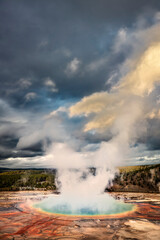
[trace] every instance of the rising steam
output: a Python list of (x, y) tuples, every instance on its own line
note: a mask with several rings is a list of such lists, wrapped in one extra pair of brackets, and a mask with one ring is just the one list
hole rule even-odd
[[(125, 74), (122, 74), (118, 83), (108, 92), (98, 92), (84, 98), (69, 108), (69, 117), (84, 116), (88, 121), (83, 128), (83, 132), (92, 131), (104, 132), (109, 130), (113, 137), (107, 142), (102, 142), (97, 150), (93, 152), (86, 151), (76, 152), (66, 144), (62, 143), (54, 144), (46, 151), (46, 160), (52, 162), (52, 166), (58, 169), (57, 176), (57, 184), (61, 193), (60, 202), (70, 202), (73, 209), (87, 206), (97, 206), (97, 208), (103, 208), (104, 199), (102, 194), (107, 186), (113, 179), (115, 175), (116, 169), (131, 152), (134, 145), (137, 139), (141, 134), (141, 129), (144, 129), (145, 122), (153, 108), (153, 105), (148, 105), (150, 97), (156, 86), (160, 81), (160, 40), (156, 32), (160, 30), (160, 24), (154, 26), (138, 33), (139, 39), (144, 42), (145, 48), (143, 52), (137, 53), (134, 46), (134, 50), (130, 59), (126, 61), (122, 68), (125, 69)], [(108, 207), (110, 209), (112, 201), (107, 197)], [(145, 40), (146, 34), (153, 34), (146, 41)], [(90, 169), (92, 168), (96, 169), (93, 175)], [(155, 101), (155, 109), (159, 107)]]

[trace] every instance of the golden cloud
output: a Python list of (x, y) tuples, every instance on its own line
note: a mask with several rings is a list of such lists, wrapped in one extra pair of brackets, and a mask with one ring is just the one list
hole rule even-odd
[(116, 88), (123, 92), (125, 92), (129, 94), (139, 95), (140, 96), (144, 96), (145, 94), (149, 94), (153, 91), (155, 83), (159, 81), (160, 81), (160, 43), (155, 43), (150, 46), (139, 58), (136, 62), (136, 66), (135, 66), (134, 70), (130, 71), (125, 77), (121, 79)]
[(87, 118), (90, 114), (90, 121), (84, 126), (84, 131), (88, 131), (94, 129), (101, 130), (106, 128), (114, 123), (118, 117), (120, 117), (125, 108), (130, 101), (138, 97), (143, 99), (149, 95), (154, 89), (156, 83), (160, 82), (160, 42), (152, 43), (137, 59), (133, 59), (134, 65), (130, 71), (125, 76), (121, 78), (118, 84), (112, 89), (110, 93), (104, 92), (95, 93), (87, 97), (85, 97), (80, 101), (74, 105), (70, 107), (69, 111), (71, 117), (79, 115), (85, 115)]

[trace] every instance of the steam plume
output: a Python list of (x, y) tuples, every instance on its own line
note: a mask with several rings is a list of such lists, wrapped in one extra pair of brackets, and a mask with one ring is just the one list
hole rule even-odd
[[(129, 60), (128, 58), (122, 68), (122, 72), (125, 67), (125, 73), (123, 73), (118, 82), (109, 92), (98, 92), (86, 97), (85, 97), (74, 105), (70, 107), (69, 112), (70, 117), (83, 116), (88, 120), (83, 129), (84, 132), (95, 130), (100, 132), (109, 130), (112, 134), (112, 137), (110, 141), (101, 143), (99, 149), (92, 152), (77, 152), (75, 151), (65, 144), (54, 145), (48, 150), (46, 158), (52, 159), (53, 165), (58, 168), (58, 180), (61, 193), (67, 199), (70, 195), (78, 201), (79, 196), (83, 196), (85, 200), (88, 199), (91, 201), (93, 195), (98, 196), (103, 193), (107, 185), (114, 177), (116, 171), (116, 167), (120, 165), (126, 157), (132, 150), (131, 146), (134, 145), (144, 126), (146, 119), (150, 116), (153, 105), (148, 104), (155, 87), (160, 81), (160, 37), (158, 37), (156, 31), (160, 29), (159, 22), (154, 26), (147, 29), (148, 30), (138, 32), (139, 40), (144, 41), (145, 49), (138, 54), (134, 45), (133, 52)], [(96, 171), (95, 175), (91, 174), (89, 168), (94, 167)], [(145, 41), (146, 34), (153, 34)], [(155, 102), (155, 108), (157, 108), (157, 103)]]

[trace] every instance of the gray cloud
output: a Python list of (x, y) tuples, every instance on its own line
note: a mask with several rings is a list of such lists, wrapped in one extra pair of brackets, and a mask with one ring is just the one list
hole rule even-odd
[[(68, 96), (81, 97), (85, 95), (101, 89), (106, 81), (107, 77), (113, 66), (121, 61), (120, 57), (110, 61), (105, 65), (106, 51), (107, 56), (114, 37), (118, 29), (124, 26), (131, 27), (136, 17), (142, 13), (147, 15), (147, 19), (156, 10), (160, 9), (160, 2), (143, 0), (136, 2), (122, 0), (117, 5), (117, 1), (92, 1), (88, 0), (84, 2), (82, 1), (48, 1), (47, 4), (43, 1), (17, 1), (11, 2), (2, 0), (0, 10), (0, 19), (1, 39), (0, 43), (1, 61), (1, 81), (3, 81), (3, 85), (0, 92), (1, 96), (11, 99), (11, 102), (20, 105), (24, 102), (23, 95), (26, 94), (26, 86), (30, 92), (39, 91), (43, 90), (43, 79), (49, 76), (54, 80), (58, 88), (62, 97)], [(74, 78), (67, 81), (64, 70), (67, 64), (77, 58), (81, 60), (84, 65), (88, 65), (90, 69), (99, 66), (103, 66), (97, 74), (90, 75), (86, 73), (76, 77), (76, 82)], [(17, 93), (17, 87), (18, 83), (23, 89)], [(100, 79), (97, 84), (97, 77)], [(24, 79), (31, 79), (28, 82)], [(19, 82), (19, 78), (24, 81)]]
[[(134, 42), (137, 48), (136, 33), (143, 34), (143, 29), (153, 25), (159, 18), (160, 2), (156, 0), (138, 0), (140, 1), (116, 0), (109, 1), (103, 0), (88, 0), (84, 1), (74, 0), (48, 0), (47, 2), (43, 0), (25, 0), (17, 1), (1, 0), (0, 5), (0, 30), (1, 34), (0, 45), (0, 99), (0, 150), (1, 158), (16, 157), (29, 157), (43, 153), (45, 145), (52, 141), (68, 141), (71, 146), (80, 151), (85, 145), (92, 144), (95, 146), (102, 141), (107, 141), (112, 137), (109, 131), (103, 134), (93, 132), (83, 134), (82, 129), (86, 121), (83, 117), (71, 119), (68, 117), (66, 109), (73, 103), (95, 92), (110, 90), (119, 79), (123, 63), (125, 72), (125, 59), (135, 50)], [(159, 128), (159, 118), (155, 119), (149, 119), (147, 123), (147, 128), (144, 133), (136, 142), (146, 144), (150, 150), (159, 149), (159, 141), (160, 137), (156, 130)], [(148, 100), (151, 108), (154, 97), (154, 96)], [(66, 111), (60, 110), (55, 114), (56, 109), (60, 109), (60, 107), (64, 107)], [(47, 120), (45, 117), (54, 112)], [(139, 44), (139, 48), (144, 48), (143, 44)]]

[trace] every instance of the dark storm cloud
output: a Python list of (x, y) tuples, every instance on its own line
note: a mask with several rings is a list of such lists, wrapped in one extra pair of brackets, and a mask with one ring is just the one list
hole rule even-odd
[(160, 148), (160, 130), (159, 132), (160, 126), (160, 119), (151, 119), (153, 120), (149, 120), (148, 124), (147, 135), (145, 140), (146, 140), (147, 145), (150, 150), (159, 150)]
[[(0, 76), (1, 82), (0, 95), (6, 99), (9, 99), (12, 104), (24, 107), (29, 106), (29, 102), (26, 103), (25, 96), (29, 93), (35, 94), (35, 98), (33, 104), (43, 103), (47, 97), (54, 99), (58, 94), (63, 98), (68, 97), (81, 97), (102, 89), (111, 71), (113, 71), (117, 63), (119, 63), (123, 60), (123, 56), (119, 58), (112, 59), (93, 74), (84, 70), (86, 65), (94, 61), (105, 58), (109, 53), (113, 38), (120, 27), (133, 25), (134, 20), (141, 12), (151, 14), (151, 12), (160, 7), (159, 1), (148, 1), (142, 0), (137, 2), (133, 1), (102, 1), (80, 1), (75, 0), (63, 1), (59, 0), (51, 1), (27, 1), (5, 1), (0, 2), (0, 27), (1, 31), (0, 50), (0, 61), (1, 71)], [(69, 76), (66, 75), (65, 70), (68, 64), (76, 58), (81, 61), (80, 70)], [(51, 92), (45, 87), (44, 82), (47, 77), (53, 79), (59, 92)], [(31, 84), (23, 86), (19, 83), (21, 79), (27, 79)]]

